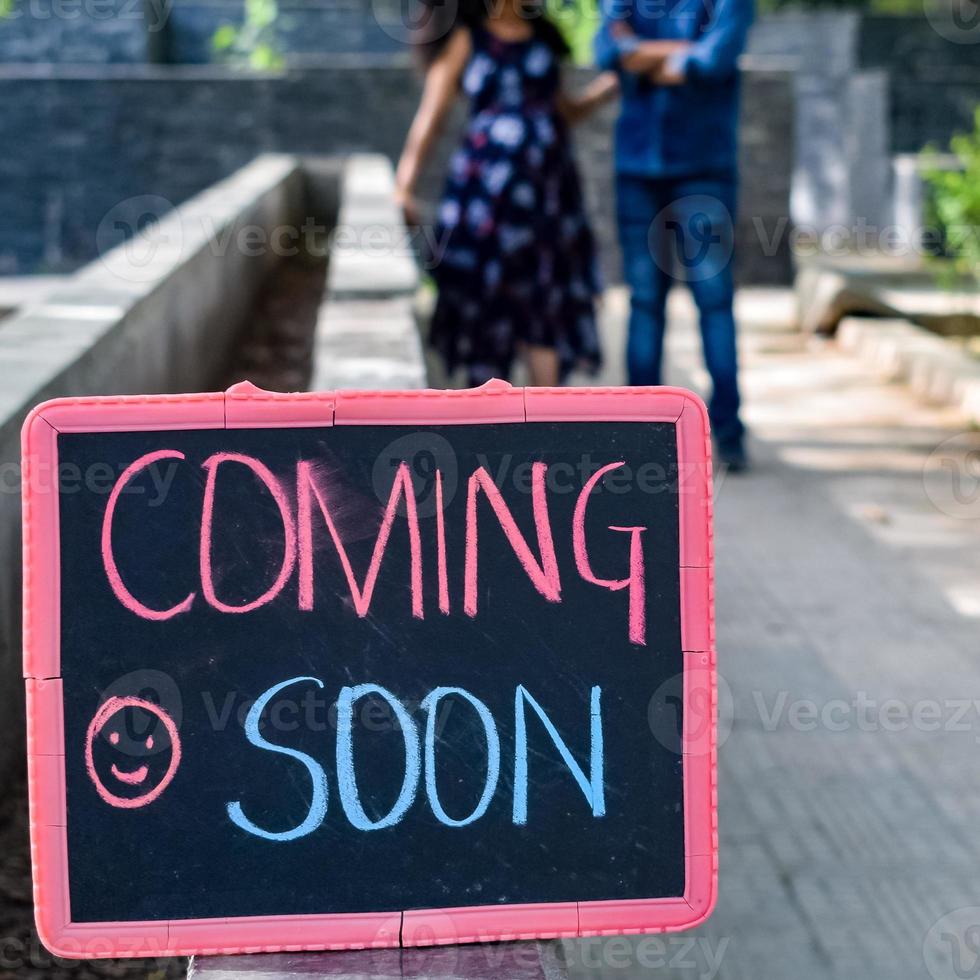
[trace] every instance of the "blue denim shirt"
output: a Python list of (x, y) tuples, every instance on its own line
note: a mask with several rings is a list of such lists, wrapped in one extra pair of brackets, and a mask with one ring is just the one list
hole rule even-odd
[[(618, 174), (653, 177), (673, 177), (732, 171), (736, 167), (739, 90), (737, 60), (744, 47), (753, 16), (753, 0), (602, 0), (603, 22), (595, 42), (596, 60), (601, 69), (618, 69), (624, 94), (616, 139), (616, 170)], [(627, 24), (639, 40), (687, 40), (693, 42), (687, 52), (676, 57), (675, 64), (684, 72), (685, 82), (678, 86), (658, 86), (621, 68), (620, 57), (627, 52), (630, 41), (615, 38), (610, 28), (618, 21)]]

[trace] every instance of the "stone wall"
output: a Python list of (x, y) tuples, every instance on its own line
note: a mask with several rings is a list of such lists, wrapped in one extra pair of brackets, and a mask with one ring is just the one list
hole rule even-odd
[[(42, 66), (0, 69), (0, 95), (5, 96), (0, 141), (16, 149), (0, 161), (0, 273), (69, 270), (93, 255), (95, 231), (109, 210), (128, 197), (150, 194), (177, 203), (265, 149), (302, 152), (397, 151), (419, 89), (409, 70), (399, 0), (280, 0), (279, 34), (291, 70), (283, 76), (258, 78), (205, 67), (142, 68), (111, 63), (157, 61), (204, 63), (211, 57), (210, 40), (219, 25), (241, 21), (242, 0), (14, 0), (14, 17), (0, 21), (0, 62), (73, 62), (80, 67), (52, 69)], [(741, 278), (747, 282), (786, 282), (789, 266), (786, 219), (811, 232), (884, 227), (894, 220), (890, 157), (897, 152), (915, 152), (928, 142), (944, 146), (954, 130), (967, 128), (980, 95), (978, 48), (934, 17), (870, 17), (851, 10), (771, 14), (759, 20), (750, 37), (743, 146)], [(611, 112), (581, 130), (578, 146), (609, 280), (618, 274), (609, 172)], [(795, 111), (786, 106), (779, 70), (793, 72)], [(72, 11), (71, 16), (48, 17), (45, 7)], [(768, 243), (778, 232), (776, 255)]]
[[(111, 250), (34, 305), (4, 320), (0, 328), (0, 550), (0, 568), (0, 715), (5, 721), (5, 738), (0, 741), (0, 779), (23, 749), (23, 685), (21, 674), (20, 471), (20, 429), (26, 413), (44, 399), (66, 396), (210, 391), (229, 358), (259, 286), (278, 258), (273, 249), (244, 247), (260, 229), (267, 237), (278, 227), (301, 227), (316, 195), (309, 193), (310, 176), (291, 157), (268, 155), (191, 200), (144, 234)], [(330, 221), (329, 215), (315, 214), (319, 221)]]
[(975, 17), (971, 25), (958, 27), (941, 12), (933, 10), (927, 22), (920, 18), (865, 17), (858, 40), (857, 59), (861, 66), (888, 70), (890, 91), (891, 150), (895, 153), (917, 153), (928, 142), (945, 148), (952, 132), (972, 129), (974, 111), (980, 103), (980, 23)]
[[(204, 64), (213, 61), (211, 42), (216, 29), (225, 24), (240, 25), (244, 17), (244, 0), (11, 0), (12, 11), (0, 20), (0, 62), (76, 64), (164, 62), (178, 64)], [(400, 0), (280, 0), (276, 27), (277, 45), (295, 65), (308, 58), (319, 59), (334, 53), (404, 53), (406, 32)]]
[(863, 15), (855, 11), (790, 12), (767, 16), (757, 23), (750, 38), (749, 56), (778, 60), (796, 75), (797, 140), (792, 212), (796, 224), (818, 231), (841, 225), (859, 234), (862, 224), (880, 228), (895, 220), (890, 172), (894, 153), (917, 153), (929, 142), (944, 148), (953, 132), (971, 128), (973, 112), (980, 101), (980, 24), (957, 27), (937, 3), (928, 7), (927, 16), (891, 17)]
[(81, 64), (140, 63), (147, 61), (154, 44), (166, 28), (168, 0), (10, 0), (11, 9), (0, 21), (0, 62)]
[(887, 76), (880, 71), (863, 71), (857, 55), (864, 26), (860, 15), (852, 11), (794, 12), (768, 17), (758, 22), (751, 36), (750, 57), (777, 59), (794, 73), (796, 134), (795, 165), (791, 211), (797, 227), (818, 234), (830, 228), (851, 228), (857, 217), (877, 226), (888, 222), (890, 209), (888, 181), (891, 143)]
[[(396, 158), (419, 96), (418, 79), (409, 67), (387, 63), (365, 64), (365, 58), (337, 55), (331, 68), (294, 70), (278, 75), (252, 75), (209, 67), (121, 66), (59, 68), (0, 65), (0, 146), (0, 274), (69, 270), (94, 257), (120, 227), (135, 227), (237, 169), (263, 150), (315, 155), (373, 151)], [(762, 70), (748, 72), (744, 92), (744, 153), (742, 270), (746, 279), (756, 282), (788, 281), (789, 263), (785, 234), (793, 151), (792, 93), (787, 75)], [(617, 277), (612, 184), (612, 127), (614, 108), (579, 130), (578, 143), (588, 197), (604, 249), (609, 279)], [(429, 198), (437, 196), (441, 166), (456, 137), (451, 126), (424, 187)], [(781, 230), (774, 253), (770, 233), (760, 236), (758, 228)], [(580, 72), (571, 84), (584, 84), (589, 73)]]
[[(404, 30), (398, 19), (399, 5), (375, 0), (369, 12), (361, 0), (280, 0), (276, 27), (279, 47), (287, 54), (290, 65), (299, 65), (308, 60), (320, 60), (332, 54), (357, 52), (367, 54), (404, 54)], [(176, 0), (168, 20), (161, 50), (163, 60), (177, 64), (204, 64), (213, 61), (211, 41), (220, 25), (241, 23), (244, 5), (242, 0)]]
[[(961, 27), (945, 22), (941, 4), (935, 4), (927, 17), (872, 16), (846, 10), (770, 14), (757, 20), (750, 39), (749, 55), (780, 60), (812, 78), (822, 78), (829, 83), (867, 69), (887, 71), (889, 96), (884, 104), (890, 126), (889, 152), (915, 152), (928, 142), (945, 143), (953, 129), (968, 127), (980, 93), (980, 62), (977, 57), (980, 26)], [(204, 64), (212, 60), (211, 39), (219, 25), (242, 22), (244, 0), (12, 0), (12, 13), (0, 21), (0, 63), (145, 63)], [(324, 67), (324, 60), (343, 53), (407, 58), (401, 0), (279, 0), (278, 42), (292, 67)], [(848, 97), (837, 84), (827, 84), (822, 97), (844, 106)]]

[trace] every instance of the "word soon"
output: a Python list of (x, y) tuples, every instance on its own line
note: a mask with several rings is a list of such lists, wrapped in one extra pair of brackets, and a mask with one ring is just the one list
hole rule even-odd
[[(344, 501), (336, 500), (311, 461), (297, 462), (294, 494), (288, 493), (281, 480), (256, 458), (236, 453), (215, 453), (201, 464), (206, 473), (199, 535), (199, 569), (201, 592), (208, 605), (226, 614), (244, 614), (270, 603), (279, 595), (298, 569), (298, 609), (309, 612), (314, 606), (314, 528), (326, 527), (344, 574), (356, 614), (366, 618), (399, 505), (403, 502), (408, 528), (412, 616), (424, 619), (422, 545), (416, 498), (408, 463), (403, 461), (397, 469), (364, 580), (359, 584), (335, 518)], [(249, 601), (233, 605), (217, 595), (212, 564), (212, 541), (216, 519), (215, 504), (219, 473), (230, 465), (248, 467), (277, 505), (282, 524), (281, 560), (275, 580), (262, 594)], [(517, 525), (505, 498), (484, 467), (477, 468), (468, 479), (465, 516), (463, 610), (468, 617), (477, 616), (479, 563), (478, 500), (485, 497), (508, 543), (537, 592), (548, 602), (561, 603), (562, 586), (547, 498), (547, 463), (537, 462), (532, 465), (532, 499), (537, 555)], [(627, 464), (621, 461), (604, 465), (584, 483), (575, 505), (571, 531), (576, 573), (586, 582), (604, 590), (628, 592), (628, 639), (637, 646), (646, 644), (645, 598), (646, 590), (642, 535), (647, 527), (610, 525), (607, 530), (624, 536), (624, 578), (600, 578), (593, 569), (585, 527), (590, 496), (603, 476)], [(144, 470), (163, 459), (186, 459), (178, 450), (159, 450), (138, 458), (123, 471), (109, 495), (102, 524), (101, 549), (104, 569), (115, 596), (129, 611), (146, 620), (163, 621), (188, 612), (196, 601), (196, 592), (189, 592), (182, 601), (166, 609), (155, 608), (134, 595), (125, 585), (113, 550), (112, 531), (118, 501), (128, 484)], [(438, 606), (443, 615), (451, 614), (441, 471), (435, 470)]]
[[(398, 825), (415, 801), (423, 781), (428, 804), (437, 820), (447, 827), (464, 827), (483, 817), (497, 789), (501, 764), (500, 741), (496, 723), (486, 704), (467, 691), (457, 687), (436, 687), (420, 703), (427, 716), (422, 736), (405, 706), (388, 690), (373, 683), (342, 687), (337, 703), (336, 771), (341, 808), (352, 827), (367, 832)], [(439, 702), (453, 695), (468, 703), (481, 723), (487, 750), (487, 765), (479, 801), (468, 815), (456, 818), (447, 813), (439, 799), (436, 782), (437, 760), (436, 720)], [(404, 740), (404, 774), (398, 797), (385, 815), (372, 820), (364, 809), (358, 789), (353, 752), (353, 711), (355, 703), (368, 695), (382, 698), (393, 712)], [(578, 786), (594, 818), (605, 816), (604, 755), (599, 686), (591, 688), (589, 712), (590, 752), (589, 776), (585, 773), (543, 708), (522, 685), (515, 689), (515, 745), (512, 820), (516, 826), (528, 823), (528, 749), (527, 708), (537, 717)], [(307, 816), (296, 828), (276, 832), (259, 826), (247, 816), (241, 800), (227, 804), (228, 816), (236, 826), (257, 837), (278, 842), (298, 840), (316, 831), (326, 818), (328, 807), (328, 780), (322, 765), (305, 752), (267, 740), (260, 731), (261, 714), (279, 693), (294, 685), (311, 682), (322, 689), (323, 683), (315, 677), (301, 676), (281, 682), (266, 690), (249, 710), (244, 727), (247, 740), (257, 748), (294, 760), (305, 768), (313, 788)]]

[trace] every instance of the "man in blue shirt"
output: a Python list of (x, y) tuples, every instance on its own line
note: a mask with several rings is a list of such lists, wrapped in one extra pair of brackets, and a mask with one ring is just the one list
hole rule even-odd
[(739, 415), (732, 262), (736, 197), (739, 80), (737, 66), (753, 16), (753, 0), (603, 0), (603, 23), (595, 41), (598, 66), (619, 72), (624, 95), (616, 139), (617, 209), (626, 280), (632, 293), (628, 348), (629, 383), (636, 385), (660, 385), (667, 291), (675, 280), (689, 285), (699, 310), (704, 356), (714, 386), (708, 409), (720, 460), (734, 470), (745, 468), (744, 431)]

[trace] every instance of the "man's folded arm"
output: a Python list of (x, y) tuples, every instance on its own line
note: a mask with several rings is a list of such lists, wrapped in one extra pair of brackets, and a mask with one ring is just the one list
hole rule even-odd
[(623, 26), (629, 27), (627, 11), (622, 0), (601, 0), (600, 9), (602, 21), (594, 40), (594, 54), (597, 67), (603, 70), (619, 70), (623, 67), (621, 58), (636, 49), (638, 41), (631, 29), (622, 30)]
[(684, 51), (670, 57), (671, 68), (689, 80), (719, 80), (731, 76), (736, 69), (738, 59), (745, 47), (748, 31), (753, 20), (754, 10), (753, 0), (718, 0), (710, 23), (704, 34)]

